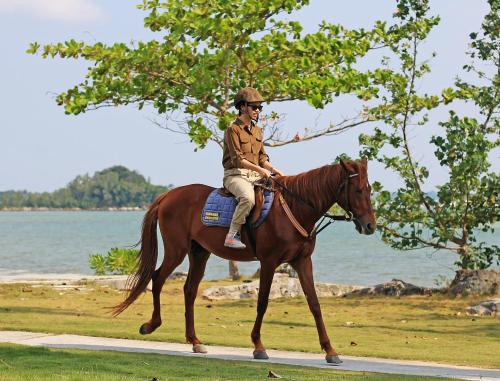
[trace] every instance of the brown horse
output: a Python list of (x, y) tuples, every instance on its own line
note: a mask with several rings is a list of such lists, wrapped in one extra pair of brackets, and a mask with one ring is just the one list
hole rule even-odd
[[(140, 333), (150, 334), (161, 325), (160, 306), (160, 293), (165, 280), (182, 262), (185, 256), (189, 255), (189, 273), (184, 287), (185, 307), (186, 341), (192, 344), (194, 352), (205, 353), (206, 349), (196, 335), (194, 325), (194, 304), (199, 284), (204, 274), (206, 263), (211, 253), (228, 260), (243, 261), (260, 261), (261, 268), (256, 321), (250, 336), (254, 345), (254, 359), (268, 359), (260, 334), (261, 326), (268, 304), (268, 299), (275, 269), (282, 263), (288, 263), (296, 270), (310, 309), (315, 319), (321, 347), (326, 353), (326, 360), (330, 363), (341, 362), (327, 335), (314, 285), (311, 256), (315, 245), (315, 234), (305, 238), (293, 224), (276, 197), (266, 221), (249, 235), (247, 230), (242, 232), (242, 240), (248, 243), (246, 250), (234, 250), (223, 246), (227, 228), (204, 226), (201, 221), (201, 212), (208, 195), (214, 188), (204, 185), (194, 184), (176, 188), (159, 196), (148, 209), (143, 222), (138, 270), (129, 280), (130, 291), (126, 299), (114, 308), (114, 314), (118, 315), (137, 299), (146, 288), (151, 278), (154, 309), (150, 320), (141, 326)], [(294, 176), (284, 176), (276, 179), (281, 186), (282, 195), (299, 224), (308, 232), (312, 232), (317, 222), (335, 202), (349, 213), (359, 233), (372, 234), (376, 227), (375, 218), (370, 199), (371, 190), (367, 175), (367, 160), (356, 162), (340, 162), (340, 164), (328, 165)], [(156, 270), (157, 254), (157, 222), (164, 242), (164, 257), (162, 265)]]

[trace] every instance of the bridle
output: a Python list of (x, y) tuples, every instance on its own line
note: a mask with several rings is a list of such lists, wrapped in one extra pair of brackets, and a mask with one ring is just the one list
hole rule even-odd
[(348, 217), (347, 221), (352, 221), (354, 218), (350, 204), (349, 195), (349, 180), (352, 178), (359, 176), (359, 173), (349, 173), (347, 177), (343, 182), (340, 187), (340, 191), (344, 188), (345, 188), (345, 192), (346, 210), (347, 208), (346, 213), (347, 213), (349, 218)]
[[(279, 194), (280, 201), (284, 210), (292, 224), (304, 238), (312, 239), (329, 225), (336, 221), (354, 221), (354, 216), (351, 210), (348, 191), (349, 189), (349, 180), (359, 175), (359, 173), (348, 173), (347, 177), (340, 186), (339, 191), (340, 193), (344, 187), (345, 189), (345, 194), (346, 206), (348, 215), (334, 215), (329, 213), (325, 213), (318, 224), (308, 233), (296, 219), (282, 195), (282, 193)], [(273, 182), (282, 190), (309, 207), (313, 210), (315, 210), (315, 208), (312, 204), (305, 200), (299, 195), (289, 190), (283, 183), (279, 182), (276, 178), (270, 177), (271, 182)], [(272, 186), (260, 185), (262, 187), (269, 190), (272, 190)]]

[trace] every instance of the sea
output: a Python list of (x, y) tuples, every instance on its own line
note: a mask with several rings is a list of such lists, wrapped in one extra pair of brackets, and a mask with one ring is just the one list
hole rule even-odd
[[(112, 247), (130, 247), (138, 241), (144, 212), (104, 211), (31, 211), (29, 212), (0, 212), (0, 277), (7, 275), (38, 274), (73, 274), (92, 275), (93, 271), (89, 268), (89, 255), (97, 253), (105, 254)], [(351, 222), (336, 222), (319, 234), (313, 257), (315, 281), (345, 284), (372, 285), (395, 279), (399, 279), (421, 286), (434, 287), (452, 279), (455, 273), (457, 256), (450, 252), (427, 249), (408, 251), (397, 251), (382, 242), (378, 233), (371, 236), (359, 235)], [(209, 260), (204, 279), (219, 279), (228, 277), (228, 262), (213, 255)], [(259, 267), (258, 262), (239, 262), (240, 273), (251, 276)], [(481, 233), (479, 238), (489, 243), (500, 245), (500, 234), (497, 229), (493, 234)], [(175, 271), (188, 271), (188, 262), (187, 258)], [(158, 267), (161, 263), (163, 250), (161, 246)]]

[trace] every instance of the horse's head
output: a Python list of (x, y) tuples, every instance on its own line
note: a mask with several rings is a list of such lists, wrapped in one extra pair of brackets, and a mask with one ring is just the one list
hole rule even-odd
[(362, 234), (374, 234), (376, 227), (376, 218), (371, 203), (371, 187), (368, 181), (367, 168), (367, 159), (365, 158), (360, 161), (353, 162), (349, 161), (339, 161), (344, 171), (344, 180), (342, 180), (338, 195), (337, 202), (346, 212), (352, 214), (352, 218), (358, 232)]

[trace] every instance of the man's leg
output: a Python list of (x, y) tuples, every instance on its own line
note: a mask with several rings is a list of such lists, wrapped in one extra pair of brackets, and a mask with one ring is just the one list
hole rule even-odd
[(255, 199), (253, 183), (246, 177), (235, 175), (224, 178), (224, 186), (234, 195), (238, 202), (233, 216), (228, 235), (226, 237), (225, 246), (240, 249), (244, 249), (246, 246), (242, 243), (240, 238), (241, 226), (245, 223), (246, 219), (255, 203)]

